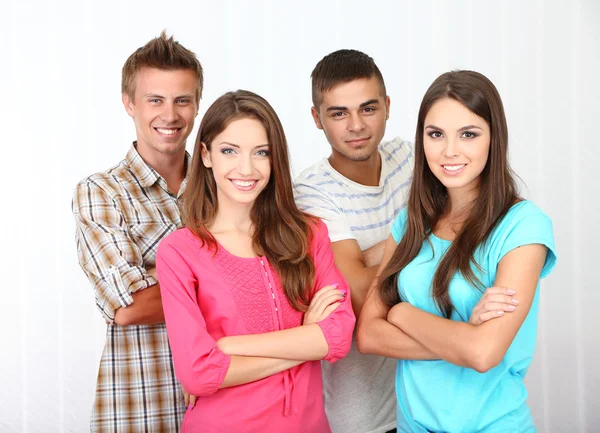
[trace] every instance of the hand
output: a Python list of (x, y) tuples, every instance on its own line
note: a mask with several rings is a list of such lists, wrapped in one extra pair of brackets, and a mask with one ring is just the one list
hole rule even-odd
[(324, 287), (318, 290), (313, 297), (307, 310), (304, 315), (303, 325), (319, 322), (327, 317), (338, 307), (339, 303), (343, 301), (347, 295), (347, 291), (343, 289), (341, 290), (337, 289), (338, 284), (332, 284)]
[(368, 249), (363, 251), (363, 257), (365, 261), (365, 266), (370, 267), (375, 266), (381, 264), (382, 259), (383, 257), (386, 240), (380, 242)]
[(194, 408), (196, 401), (196, 396), (192, 395), (189, 394), (186, 390), (182, 388), (184, 396), (185, 405), (188, 410), (192, 410)]
[(150, 267), (146, 269), (146, 272), (150, 275), (156, 279), (158, 279), (157, 276), (157, 272), (155, 267)]
[(473, 325), (477, 326), (489, 320), (503, 316), (505, 312), (511, 312), (515, 310), (519, 302), (514, 298), (515, 290), (499, 287), (491, 287), (486, 290), (482, 297), (474, 308), (469, 323)]

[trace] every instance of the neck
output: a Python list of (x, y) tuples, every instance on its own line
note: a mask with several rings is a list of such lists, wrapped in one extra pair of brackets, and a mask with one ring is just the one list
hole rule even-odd
[(183, 147), (175, 153), (172, 154), (153, 152), (143, 146), (138, 145), (136, 148), (138, 152), (145, 162), (153, 168), (160, 176), (164, 178), (167, 183), (168, 188), (170, 192), (176, 195), (185, 177), (186, 169), (185, 147)]
[(378, 151), (375, 151), (369, 158), (363, 161), (354, 161), (350, 160), (344, 156), (334, 151), (328, 159), (330, 165), (338, 172), (345, 177), (359, 184), (367, 186), (378, 186), (380, 181), (381, 167), (381, 158)]
[(231, 203), (227, 200), (220, 200), (217, 196), (218, 204), (218, 210), (213, 223), (208, 230), (214, 234), (234, 231), (244, 233), (250, 234), (252, 229), (252, 222), (250, 214), (253, 203), (246, 205), (242, 205), (238, 203)]
[(448, 197), (448, 215), (458, 215), (467, 212), (467, 214), (478, 196), (478, 185), (467, 185), (462, 188), (454, 189), (447, 189)]

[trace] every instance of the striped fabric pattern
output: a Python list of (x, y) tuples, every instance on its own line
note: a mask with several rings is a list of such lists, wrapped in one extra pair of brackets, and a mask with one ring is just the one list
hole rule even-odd
[[(157, 279), (147, 271), (155, 266), (155, 256), (159, 241), (182, 225), (178, 203), (186, 183), (184, 179), (177, 196), (170, 193), (165, 180), (156, 171), (146, 164), (136, 150), (134, 142), (123, 161), (109, 170), (88, 177), (78, 183), (73, 196), (72, 209), (76, 224), (76, 239), (79, 262), (91, 284), (97, 307), (108, 324), (105, 345), (98, 372), (95, 401), (92, 413), (90, 429), (92, 433), (147, 433), (178, 432), (185, 410), (182, 390), (175, 376), (165, 324), (122, 326), (114, 324), (115, 309), (133, 304), (132, 293), (157, 284)], [(190, 157), (186, 153), (187, 168), (190, 164)]]
[(302, 210), (322, 218), (327, 224), (332, 242), (356, 238), (362, 251), (389, 237), (389, 229), (395, 217), (404, 205), (408, 194), (414, 161), (411, 142), (398, 138), (379, 144), (379, 150), (382, 160), (380, 183), (378, 186), (365, 186), (349, 180), (333, 169), (326, 158), (303, 171), (295, 181), (295, 196), (297, 204)]

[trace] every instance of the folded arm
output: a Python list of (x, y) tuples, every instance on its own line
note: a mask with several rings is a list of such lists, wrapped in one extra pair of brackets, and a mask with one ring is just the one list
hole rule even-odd
[(389, 320), (400, 329), (416, 341), (448, 362), (483, 372), (487, 371), (500, 363), (530, 310), (543, 266), (546, 260), (547, 248), (539, 243), (522, 246), (507, 253), (501, 260), (499, 264), (494, 285), (513, 289), (518, 294), (519, 306), (515, 311), (476, 326), (469, 323), (453, 321), (422, 311), (407, 303), (401, 303), (395, 306), (389, 315)]
[[(387, 318), (390, 308), (384, 304), (376, 288), (376, 282), (374, 280), (362, 310), (358, 325), (357, 336), (358, 350), (363, 353), (375, 354), (398, 359), (419, 359), (423, 360), (440, 358), (437, 354), (388, 321)], [(380, 269), (383, 270), (391, 258), (396, 247), (394, 239), (391, 235), (386, 242), (384, 254)]]
[(156, 278), (146, 270), (141, 252), (131, 237), (123, 211), (118, 198), (109, 194), (99, 185), (91, 181), (78, 184), (73, 197), (72, 208), (76, 225), (76, 238), (79, 262), (94, 288), (97, 305), (107, 322), (122, 325), (164, 323), (159, 289)]

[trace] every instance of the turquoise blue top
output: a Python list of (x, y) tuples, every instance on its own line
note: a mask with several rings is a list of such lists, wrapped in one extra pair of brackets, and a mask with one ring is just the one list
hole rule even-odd
[[(502, 361), (499, 365), (485, 373), (454, 365), (445, 361), (398, 360), (396, 381), (398, 432), (486, 432), (533, 432), (535, 428), (529, 409), (526, 404), (527, 392), (523, 381), (534, 353), (539, 304), (539, 280), (535, 296), (529, 313)], [(544, 244), (549, 250), (540, 278), (547, 276), (555, 266), (556, 258), (551, 220), (530, 201), (522, 201), (512, 207), (491, 234), (487, 242), (476, 250), (475, 259), (482, 269), (473, 268), (475, 274), (486, 288), (493, 286), (498, 265), (505, 254), (520, 246), (530, 244)], [(432, 245), (425, 241), (417, 257), (400, 272), (398, 283), (401, 299), (427, 312), (440, 315), (431, 296), (431, 284), (436, 268), (451, 243), (432, 234), (429, 238)], [(449, 287), (450, 298), (460, 316), (454, 311), (450, 319), (458, 321), (469, 321), (472, 310), (483, 294), (471, 285), (458, 273), (453, 278)], [(404, 235), (408, 209), (404, 208), (394, 222), (391, 232), (397, 244)]]

